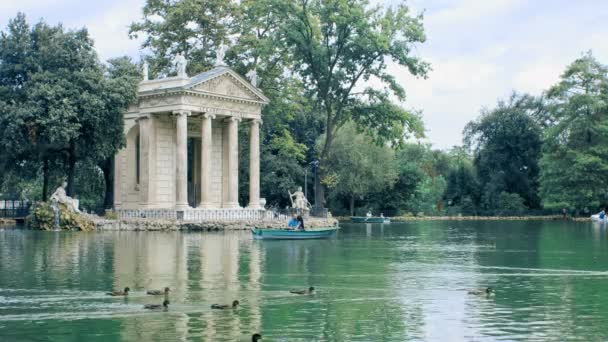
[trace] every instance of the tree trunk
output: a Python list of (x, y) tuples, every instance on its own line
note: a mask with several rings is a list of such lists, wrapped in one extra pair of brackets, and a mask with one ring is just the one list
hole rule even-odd
[(105, 187), (104, 204), (104, 208), (111, 209), (113, 205), (113, 199), (114, 193), (113, 195), (114, 185), (114, 157), (110, 157), (103, 161), (100, 166), (102, 170), (104, 175)]
[(351, 216), (354, 216), (354, 210), (355, 198), (354, 194), (350, 196), (350, 204), (349, 202), (350, 212)]
[(314, 185), (314, 195), (315, 201), (314, 203), (315, 207), (324, 208), (325, 189), (323, 185), (321, 183), (321, 175), (319, 171), (321, 170), (317, 169), (317, 174), (315, 178)]
[(76, 159), (76, 155), (75, 146), (74, 142), (71, 141), (68, 156), (68, 171), (67, 188), (66, 190), (67, 196), (74, 197), (75, 170)]
[(48, 158), (45, 157), (43, 161), (43, 182), (42, 197), (42, 201), (47, 201), (48, 197), (48, 193), (49, 173), (49, 163)]

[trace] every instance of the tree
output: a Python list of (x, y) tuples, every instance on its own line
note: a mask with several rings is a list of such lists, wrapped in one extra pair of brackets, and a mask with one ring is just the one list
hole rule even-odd
[(475, 214), (477, 204), (479, 201), (479, 188), (472, 160), (465, 148), (461, 147), (455, 147), (449, 152), (452, 160), (452, 164), (448, 173), (446, 191), (444, 196), (448, 206), (457, 208), (460, 213), (467, 214)]
[(608, 68), (597, 61), (590, 52), (570, 64), (561, 76), (560, 82), (553, 86), (547, 93), (550, 126), (545, 131), (545, 141), (541, 160), (540, 191), (544, 206), (548, 208), (571, 208), (576, 209), (593, 208), (606, 203), (606, 190), (608, 186), (608, 122)]
[[(283, 14), (287, 17), (284, 27), (287, 46), (294, 63), (294, 72), (298, 73), (315, 104), (315, 109), (321, 113), (324, 123), (324, 138), (319, 149), (321, 179), (327, 181), (329, 157), (333, 142), (340, 128), (348, 122), (352, 121), (369, 134), (378, 142), (401, 143), (408, 133), (422, 136), (422, 125), (417, 113), (404, 110), (390, 101), (390, 96), (394, 95), (399, 100), (404, 100), (405, 92), (394, 76), (387, 71), (388, 60), (404, 66), (414, 75), (424, 76), (428, 68), (427, 64), (410, 54), (414, 45), (425, 40), (421, 16), (411, 16), (408, 8), (402, 4), (395, 8), (371, 7), (366, 0), (349, 1), (345, 0), (300, 0), (296, 1), (285, 1)], [(324, 187), (318, 182), (315, 192), (318, 204), (324, 202)], [(363, 83), (374, 79), (374, 86)], [(383, 89), (378, 89), (377, 84), (384, 85)]]
[(132, 23), (130, 27), (130, 36), (135, 38), (143, 34), (144, 40), (142, 47), (151, 51), (152, 55), (147, 57), (150, 63), (151, 72), (159, 74), (169, 74), (171, 70), (171, 62), (177, 53), (183, 53), (189, 61), (187, 72), (191, 74), (196, 74), (211, 68), (216, 56), (216, 50), (220, 45), (228, 42), (228, 38), (235, 13), (236, 2), (231, 0), (184, 0), (180, 1), (166, 0), (148, 0), (143, 8), (143, 19), (139, 22)]
[(494, 209), (499, 208), (498, 197), (503, 192), (515, 193), (523, 198), (526, 205), (531, 208), (537, 208), (541, 205), (538, 193), (538, 180), (539, 168), (538, 164), (542, 142), (541, 137), (542, 133), (539, 125), (532, 116), (539, 111), (538, 104), (531, 96), (513, 94), (508, 101), (499, 100), (496, 108), (489, 110), (483, 110), (480, 118), (467, 124), (464, 133), (466, 145), (473, 149), (476, 172), (483, 194), (481, 199), (482, 205), (485, 209)]
[[(348, 124), (338, 132), (328, 156), (329, 166), (333, 173), (327, 177), (333, 180), (330, 188), (338, 195), (345, 196), (349, 201), (350, 216), (354, 216), (355, 200), (360, 199), (375, 191), (384, 191), (391, 187), (397, 176), (394, 166), (394, 152), (388, 147), (375, 144), (370, 137), (357, 132), (353, 124)], [(323, 142), (324, 136), (320, 136), (319, 143)]]
[(30, 29), (24, 15), (20, 14), (9, 22), (8, 30), (0, 36), (0, 101), (4, 102), (0, 107), (0, 141), (3, 146), (9, 146), (2, 158), (6, 163), (0, 166), (5, 170), (12, 168), (40, 169), (43, 178), (42, 199), (46, 199), (49, 191), (49, 181), (54, 171), (68, 178), (68, 194), (73, 196), (77, 161), (86, 161), (95, 164), (112, 156), (123, 145), (122, 113), (135, 97), (135, 81), (112, 76), (114, 65), (112, 61), (107, 80), (104, 76), (104, 69), (99, 60), (86, 30), (65, 31), (61, 25), (53, 26), (40, 22)]

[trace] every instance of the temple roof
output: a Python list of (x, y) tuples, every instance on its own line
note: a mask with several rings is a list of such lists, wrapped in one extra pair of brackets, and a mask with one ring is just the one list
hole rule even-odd
[(252, 85), (249, 81), (227, 66), (217, 66), (210, 70), (203, 72), (192, 77), (170, 77), (144, 81), (140, 83), (139, 88), (140, 95), (156, 94), (160, 91), (164, 92), (169, 91), (178, 91), (182, 90), (205, 93), (214, 93), (213, 89), (208, 89), (204, 84), (224, 75), (228, 75), (232, 79), (232, 83), (246, 89), (257, 99), (256, 101), (266, 104), (270, 101), (261, 91)]

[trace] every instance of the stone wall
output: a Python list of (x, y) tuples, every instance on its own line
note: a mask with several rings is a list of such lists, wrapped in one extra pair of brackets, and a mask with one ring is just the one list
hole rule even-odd
[[(97, 230), (121, 230), (144, 231), (190, 230), (210, 231), (225, 230), (249, 230), (256, 227), (271, 228), (284, 228), (287, 224), (287, 220), (252, 220), (217, 221), (193, 222), (195, 221), (168, 219), (143, 219), (131, 218), (133, 219), (109, 220), (99, 219), (95, 221)], [(312, 229), (337, 225), (338, 221), (334, 219), (323, 219), (311, 218), (305, 221), (307, 229)]]

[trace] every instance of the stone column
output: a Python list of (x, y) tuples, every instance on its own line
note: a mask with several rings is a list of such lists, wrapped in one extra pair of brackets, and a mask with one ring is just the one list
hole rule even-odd
[(183, 210), (189, 208), (187, 194), (187, 118), (191, 113), (188, 111), (176, 111), (172, 113), (176, 116), (176, 207), (175, 205), (176, 210)]
[(227, 143), (225, 147), (226, 151), (223, 152), (227, 155), (225, 159), (226, 163), (224, 171), (224, 176), (227, 179), (225, 192), (227, 192), (226, 200), (223, 204), (223, 208), (236, 208), (239, 206), (238, 201), (238, 124), (241, 118), (237, 117), (231, 117), (226, 120), (226, 128), (225, 133), (227, 134), (226, 141)]
[(151, 173), (152, 169), (151, 161), (152, 135), (152, 121), (149, 115), (143, 115), (136, 120), (139, 126), (139, 181), (140, 203), (141, 208), (149, 208), (152, 200), (152, 177)]
[(212, 148), (212, 120), (215, 119), (215, 115), (206, 113), (202, 114), (201, 129), (201, 167), (200, 180), (201, 190), (200, 188), (201, 196), (201, 200), (199, 208), (208, 208), (212, 207), (211, 186), (211, 170)]
[(250, 120), (250, 153), (249, 176), (250, 177), (249, 184), (249, 203), (248, 207), (254, 209), (260, 209), (260, 160), (259, 162), (260, 154), (259, 128), (260, 126), (261, 120), (257, 119)]
[(114, 188), (113, 192), (114, 208), (116, 210), (121, 209), (122, 205), (122, 188), (123, 186), (122, 181), (123, 157), (125, 149), (121, 149), (114, 157)]

